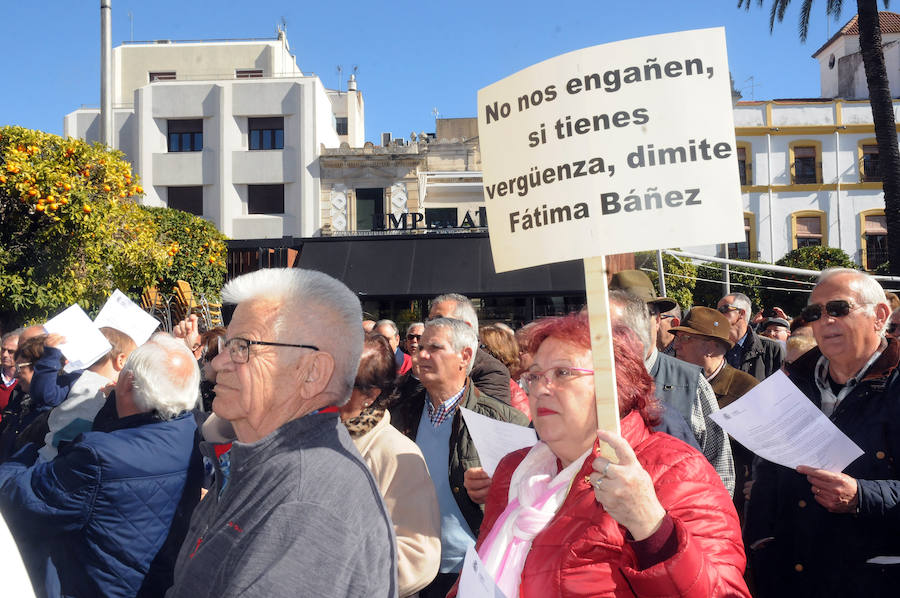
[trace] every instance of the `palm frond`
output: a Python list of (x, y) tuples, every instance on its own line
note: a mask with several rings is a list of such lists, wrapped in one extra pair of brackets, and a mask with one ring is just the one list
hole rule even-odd
[(805, 43), (808, 34), (811, 9), (813, 0), (803, 0), (801, 7), (799, 22), (799, 35), (801, 43)]

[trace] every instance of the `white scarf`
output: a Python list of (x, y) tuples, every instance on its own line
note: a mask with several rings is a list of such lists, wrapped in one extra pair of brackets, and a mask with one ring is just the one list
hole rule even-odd
[(590, 452), (591, 448), (556, 475), (557, 457), (544, 442), (539, 442), (529, 452), (513, 473), (510, 483), (507, 507), (497, 520), (478, 552), (486, 568), (507, 598), (512, 598), (518, 595), (522, 571), (534, 537), (541, 532), (553, 518), (565, 499), (572, 482)]

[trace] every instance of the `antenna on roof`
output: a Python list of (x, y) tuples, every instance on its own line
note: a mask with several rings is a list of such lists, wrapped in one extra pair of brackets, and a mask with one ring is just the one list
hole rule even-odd
[(339, 80), (338, 90), (340, 94), (342, 88), (342, 75), (343, 69), (342, 65), (337, 65), (336, 70), (338, 74)]
[(749, 76), (745, 81), (745, 83), (750, 82), (750, 85), (745, 85), (742, 89), (750, 88), (751, 101), (755, 101), (755, 89), (764, 85), (760, 83), (755, 83), (755, 79), (754, 76)]
[(439, 118), (440, 114), (440, 113), (437, 107), (433, 107), (432, 112), (433, 115), (436, 121)]
[(129, 9), (128, 14), (128, 15), (130, 23), (130, 41), (134, 42), (133, 27), (133, 12)]

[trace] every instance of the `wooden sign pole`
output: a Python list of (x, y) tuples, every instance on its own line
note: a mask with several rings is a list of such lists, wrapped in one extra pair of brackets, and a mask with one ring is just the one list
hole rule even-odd
[[(585, 280), (591, 339), (597, 419), (599, 429), (620, 433), (616, 381), (612, 340), (605, 255), (584, 259)], [(607, 444), (601, 442), (600, 447), (602, 456), (610, 461), (617, 462), (614, 452)]]

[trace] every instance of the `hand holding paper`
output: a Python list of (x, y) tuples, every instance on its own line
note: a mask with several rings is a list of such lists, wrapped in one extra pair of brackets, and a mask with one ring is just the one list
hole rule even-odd
[(770, 376), (738, 400), (709, 416), (740, 443), (763, 458), (792, 469), (802, 465), (832, 472), (840, 472), (864, 452), (831, 422), (787, 377), (783, 372), (779, 371)]

